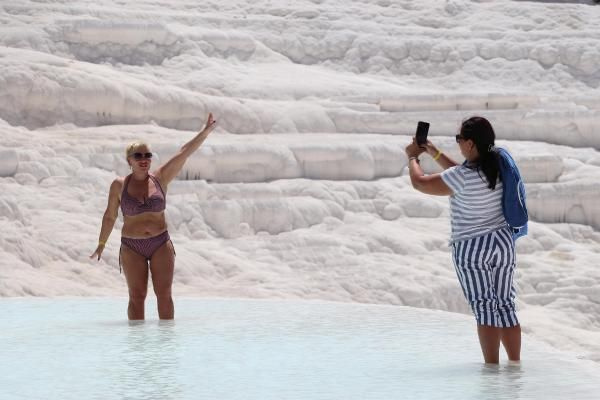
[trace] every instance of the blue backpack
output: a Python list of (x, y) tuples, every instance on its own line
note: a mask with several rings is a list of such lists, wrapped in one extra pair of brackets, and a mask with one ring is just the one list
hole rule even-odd
[(520, 237), (527, 235), (528, 231), (528, 213), (526, 205), (526, 198), (525, 187), (518, 168), (514, 160), (508, 151), (502, 148), (497, 147), (493, 147), (493, 149), (499, 157), (499, 171), (503, 185), (503, 192), (502, 205), (504, 217), (512, 230), (514, 241)]

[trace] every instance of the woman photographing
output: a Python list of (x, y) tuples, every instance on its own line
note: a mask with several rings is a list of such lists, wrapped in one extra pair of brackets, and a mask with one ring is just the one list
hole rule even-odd
[[(503, 213), (502, 202), (503, 186), (501, 181), (498, 156), (494, 151), (495, 133), (490, 123), (483, 117), (473, 117), (463, 122), (456, 141), (466, 162), (459, 164), (441, 152), (429, 140), (424, 147), (418, 146), (415, 140), (406, 149), (411, 182), (414, 188), (426, 194), (445, 196), (450, 196), (451, 234), (453, 262), (464, 294), (471, 307), (476, 320), (479, 340), (485, 363), (499, 363), (499, 344), (502, 343), (510, 361), (520, 361), (521, 330), (515, 311), (515, 290), (513, 283), (515, 264), (515, 247), (512, 230), (508, 225)], [(419, 156), (425, 151), (434, 158), (444, 171), (437, 174), (425, 175), (419, 163)]]

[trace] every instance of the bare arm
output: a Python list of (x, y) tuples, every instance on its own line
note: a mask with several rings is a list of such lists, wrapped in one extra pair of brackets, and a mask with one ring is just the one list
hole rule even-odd
[(408, 165), (411, 182), (414, 188), (426, 194), (444, 196), (448, 196), (453, 194), (452, 190), (448, 187), (442, 179), (440, 174), (425, 175), (420, 165), (417, 157), (421, 154), (426, 151), (425, 147), (419, 147), (414, 138), (412, 143), (406, 147), (406, 153), (409, 158)]
[(164, 188), (174, 179), (181, 170), (190, 155), (194, 153), (201, 145), (214, 128), (217, 120), (213, 120), (212, 113), (209, 113), (208, 119), (205, 128), (200, 132), (191, 140), (182, 146), (180, 150), (170, 159), (156, 170), (155, 174)]
[(459, 164), (444, 153), (439, 150), (435, 145), (428, 140), (426, 146), (425, 144), (426, 151), (444, 170), (459, 165)]
[(120, 202), (120, 193), (124, 184), (120, 179), (115, 179), (110, 186), (108, 204), (103, 217), (102, 222), (98, 245), (95, 252), (89, 257), (92, 258), (97, 257), (98, 261), (100, 259), (106, 243), (111, 233), (118, 216), (118, 209)]
[(411, 159), (409, 162), (409, 170), (411, 182), (414, 188), (425, 194), (444, 196), (448, 196), (453, 194), (452, 190), (450, 189), (442, 179), (440, 174), (425, 175), (417, 159)]

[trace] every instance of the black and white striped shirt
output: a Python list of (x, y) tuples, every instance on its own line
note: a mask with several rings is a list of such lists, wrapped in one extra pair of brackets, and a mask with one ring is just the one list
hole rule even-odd
[(499, 180), (494, 190), (489, 189), (486, 178), (482, 171), (462, 165), (448, 168), (442, 172), (441, 177), (446, 184), (453, 192), (450, 201), (451, 229), (452, 227), (451, 242), (464, 240), (483, 235), (507, 226), (502, 209), (502, 197), (503, 189), (502, 184)]

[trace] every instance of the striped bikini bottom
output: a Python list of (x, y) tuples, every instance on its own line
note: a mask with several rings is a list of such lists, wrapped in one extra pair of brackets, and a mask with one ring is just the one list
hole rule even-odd
[[(162, 245), (168, 241), (170, 241), (170, 237), (167, 230), (165, 232), (153, 237), (140, 239), (132, 238), (121, 237), (121, 245), (126, 247), (131, 250), (146, 258), (146, 261), (150, 261), (153, 255)], [(119, 264), (121, 267), (121, 261), (119, 256)]]

